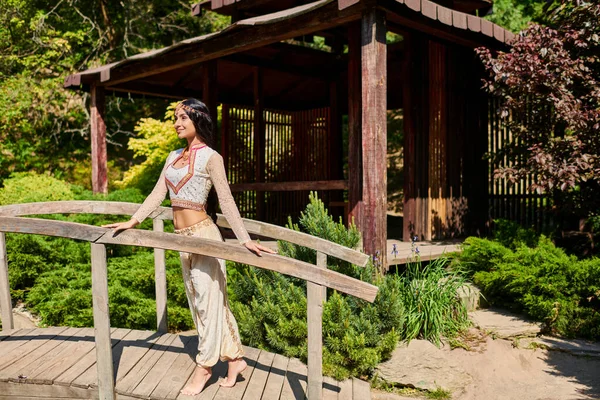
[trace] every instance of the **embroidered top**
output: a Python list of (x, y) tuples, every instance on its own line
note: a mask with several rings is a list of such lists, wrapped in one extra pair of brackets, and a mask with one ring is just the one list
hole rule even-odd
[(172, 206), (204, 211), (207, 198), (213, 184), (216, 190), (222, 211), (239, 241), (243, 244), (250, 240), (230, 190), (226, 175), (222, 156), (207, 146), (193, 146), (190, 150), (189, 165), (177, 169), (174, 165), (183, 155), (183, 148), (170, 153), (158, 181), (153, 190), (133, 216), (140, 223), (150, 215), (164, 200), (168, 190)]

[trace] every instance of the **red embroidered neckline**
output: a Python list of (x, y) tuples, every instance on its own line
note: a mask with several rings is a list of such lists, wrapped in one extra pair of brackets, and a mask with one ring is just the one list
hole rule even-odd
[[(177, 185), (174, 185), (169, 179), (165, 177), (166, 182), (168, 187), (172, 189), (175, 194), (178, 194), (179, 190), (190, 180), (193, 175), (194, 169), (194, 165), (197, 151), (207, 146), (208, 145), (195, 145), (190, 148), (190, 161), (188, 167), (188, 171), (185, 176), (181, 179)], [(183, 150), (180, 155), (172, 162), (170, 163), (168, 167), (172, 167), (177, 161), (183, 157)]]

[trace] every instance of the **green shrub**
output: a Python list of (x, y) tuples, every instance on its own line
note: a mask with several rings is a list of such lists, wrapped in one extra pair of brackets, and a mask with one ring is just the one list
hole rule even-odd
[[(78, 327), (93, 326), (91, 283), (91, 268), (89, 262), (65, 265), (43, 273), (36, 281), (27, 298), (27, 303), (39, 316), (43, 324), (51, 326), (74, 326)], [(117, 327), (156, 330), (156, 310), (154, 280), (154, 261), (152, 252), (142, 252), (128, 257), (108, 258), (109, 301), (111, 325)], [(168, 321), (170, 330), (175, 331), (192, 329), (193, 325), (182, 281), (178, 254), (174, 252), (167, 252), (166, 270), (167, 274)]]
[(467, 281), (460, 273), (444, 268), (450, 263), (446, 258), (440, 258), (423, 267), (419, 261), (408, 264), (400, 280), (401, 301), (405, 309), (404, 329), (401, 336), (406, 340), (421, 338), (426, 339), (440, 346), (442, 337), (450, 338), (455, 336), (470, 326), (467, 309), (457, 294)]
[(593, 339), (600, 339), (600, 259), (579, 260), (574, 256), (569, 256), (561, 249), (556, 247), (551, 240), (542, 235), (537, 240), (534, 247), (527, 246), (524, 240), (519, 243), (515, 242), (513, 251), (494, 241), (482, 239), (468, 238), (465, 243), (463, 252), (457, 256), (457, 262), (481, 289), (489, 303), (524, 312), (533, 319), (544, 323), (548, 332), (572, 337), (576, 336)]
[(34, 173), (13, 173), (9, 179), (3, 180), (4, 187), (0, 189), (0, 205), (48, 201), (71, 200), (75, 198), (71, 185), (48, 175), (41, 175)]

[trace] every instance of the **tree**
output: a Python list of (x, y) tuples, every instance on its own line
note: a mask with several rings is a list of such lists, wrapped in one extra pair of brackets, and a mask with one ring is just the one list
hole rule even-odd
[(552, 195), (558, 208), (586, 217), (597, 213), (600, 205), (600, 110), (600, 5), (596, 3), (587, 3), (582, 5), (560, 8), (555, 15), (556, 29), (534, 24), (519, 34), (509, 52), (500, 52), (496, 55), (486, 48), (477, 49), (489, 75), (483, 86), (492, 94), (502, 100), (500, 112), (512, 134), (512, 140), (499, 152), (490, 156), (511, 160), (509, 165), (495, 171), (495, 176), (515, 181), (534, 174), (537, 178), (531, 189)]

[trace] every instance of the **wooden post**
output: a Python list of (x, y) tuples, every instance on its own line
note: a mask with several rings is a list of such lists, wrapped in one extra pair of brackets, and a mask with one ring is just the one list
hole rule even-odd
[[(264, 182), (265, 178), (265, 153), (266, 149), (265, 142), (265, 126), (263, 113), (264, 109), (263, 82), (263, 75), (261, 67), (254, 67), (254, 156), (256, 168), (256, 182)], [(264, 221), (265, 213), (265, 197), (263, 191), (256, 191), (256, 202), (257, 220)]]
[(105, 245), (99, 244), (91, 243), (92, 279), (93, 311), (95, 336), (99, 400), (115, 400), (115, 389), (113, 365), (112, 349), (110, 333), (110, 324), (108, 295), (106, 250)]
[[(308, 341), (308, 376), (307, 399), (312, 400), (321, 400), (323, 396), (322, 352), (323, 348), (322, 341), (322, 326), (323, 304), (324, 300), (323, 291), (323, 286), (311, 282), (307, 282), (307, 319)], [(317, 267), (327, 269), (327, 255), (321, 252), (317, 252)]]
[(103, 87), (92, 84), (90, 92), (91, 98), (90, 123), (91, 123), (91, 135), (90, 139), (91, 143), (92, 171), (92, 188), (94, 194), (102, 193), (107, 194), (107, 159), (106, 136), (105, 111), (105, 95)]
[[(155, 290), (157, 319), (157, 332), (166, 333), (168, 332), (167, 306), (167, 291), (166, 272), (165, 249), (154, 248), (155, 277)], [(163, 232), (164, 228), (164, 221), (159, 219), (153, 219), (153, 230), (157, 232)]]
[(366, 253), (376, 257), (376, 264), (382, 272), (387, 268), (387, 117), (386, 113), (387, 103), (387, 69), (386, 20), (384, 11), (373, 9), (364, 14), (361, 21), (362, 64), (362, 112), (363, 134), (362, 138), (363, 176), (363, 199), (362, 221), (363, 245)]
[(348, 49), (349, 53), (348, 70), (348, 133), (349, 137), (348, 150), (348, 206), (349, 212), (348, 219), (349, 223), (354, 222), (360, 228), (362, 227), (361, 212), (363, 207), (362, 196), (362, 175), (362, 95), (360, 33), (360, 22), (349, 24), (348, 33)]
[[(217, 65), (216, 60), (212, 60), (202, 64), (202, 76), (203, 100), (209, 110), (210, 116), (213, 122), (213, 128), (216, 133), (218, 114), (218, 98)], [(215, 146), (218, 144), (214, 143), (211, 145)]]
[(8, 266), (6, 249), (5, 238), (5, 233), (0, 231), (0, 306), (2, 325), (2, 331), (9, 331), (14, 329), (14, 325), (12, 311), (12, 305), (8, 273)]

